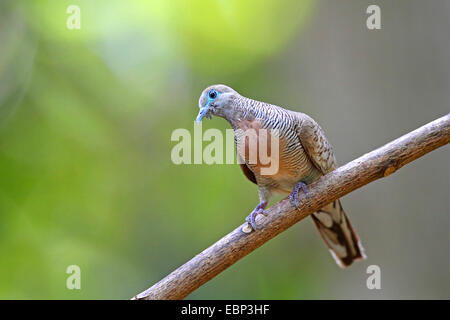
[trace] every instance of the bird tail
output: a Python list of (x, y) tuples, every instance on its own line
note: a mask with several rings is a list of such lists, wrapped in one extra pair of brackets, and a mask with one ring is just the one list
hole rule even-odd
[(350, 266), (355, 261), (366, 258), (363, 248), (356, 233), (352, 227), (348, 218), (343, 209), (339, 199), (337, 199), (317, 212), (311, 215), (313, 221), (325, 243), (329, 249), (333, 257), (338, 265), (343, 268)]

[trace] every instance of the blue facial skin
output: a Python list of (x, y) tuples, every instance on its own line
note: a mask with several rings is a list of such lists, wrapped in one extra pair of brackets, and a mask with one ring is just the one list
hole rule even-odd
[[(207, 113), (209, 109), (210, 105), (210, 103), (216, 99), (221, 93), (214, 89), (213, 89), (208, 92), (207, 101), (207, 103), (201, 108), (197, 117), (196, 120), (197, 123), (201, 122), (204, 117)], [(215, 93), (215, 97), (211, 98), (211, 95), (214, 95)]]

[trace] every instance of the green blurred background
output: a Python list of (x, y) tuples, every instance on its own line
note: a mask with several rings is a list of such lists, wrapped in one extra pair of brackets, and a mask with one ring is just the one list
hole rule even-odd
[[(373, 1), (222, 0), (126, 1), (73, 1), (0, 1), (0, 299), (127, 299), (153, 284), (240, 224), (258, 201), (256, 187), (246, 180), (237, 165), (174, 165), (170, 159), (172, 131), (180, 127), (192, 131), (200, 92), (209, 84), (224, 83), (246, 96), (280, 105), (309, 114), (323, 126), (342, 164), (448, 112), (450, 93), (450, 6), (448, 1), (376, 1), (382, 12), (382, 30), (370, 31), (366, 28), (366, 9)], [(449, 216), (449, 147), (445, 147), (414, 162), (388, 178), (368, 185), (343, 198), (343, 203), (366, 248), (368, 259), (345, 270), (338, 269), (309, 220), (300, 223), (243, 259), (189, 296), (193, 299), (221, 299), (450, 298)], [(366, 267), (372, 264), (381, 266), (381, 290), (366, 289)], [(66, 289), (66, 267), (75, 264), (81, 267), (81, 290)], [(81, 8), (81, 30), (70, 30), (66, 27), (67, 7), (74, 4)], [(204, 122), (204, 129), (215, 127), (224, 130), (229, 126), (222, 118)]]

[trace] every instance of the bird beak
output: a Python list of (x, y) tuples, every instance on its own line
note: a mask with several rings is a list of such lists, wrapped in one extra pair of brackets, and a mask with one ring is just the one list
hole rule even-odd
[(196, 119), (197, 124), (198, 123), (201, 122), (204, 117), (206, 116), (207, 118), (211, 119), (211, 115), (207, 114), (209, 110), (209, 103), (200, 109), (200, 110)]

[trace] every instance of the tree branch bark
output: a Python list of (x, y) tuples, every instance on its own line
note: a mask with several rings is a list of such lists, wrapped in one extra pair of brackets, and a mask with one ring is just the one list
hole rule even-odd
[(421, 127), (385, 145), (346, 164), (327, 174), (308, 186), (309, 192), (306, 197), (302, 192), (300, 196), (301, 210), (297, 210), (288, 199), (282, 200), (267, 210), (269, 216), (257, 219), (258, 230), (247, 234), (242, 231), (248, 223), (246, 223), (237, 228), (145, 291), (137, 295), (132, 299), (183, 299), (193, 291), (266, 242), (306, 217), (334, 200), (343, 196), (375, 180), (388, 176), (403, 166), (433, 150), (450, 143), (450, 113)]

